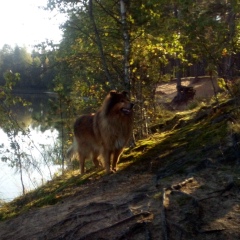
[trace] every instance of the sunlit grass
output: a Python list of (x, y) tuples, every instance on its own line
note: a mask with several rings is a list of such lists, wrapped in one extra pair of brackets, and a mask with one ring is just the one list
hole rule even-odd
[(26, 211), (31, 208), (38, 207), (55, 204), (65, 198), (73, 195), (76, 191), (76, 187), (86, 183), (90, 177), (97, 175), (95, 171), (90, 172), (82, 176), (81, 176), (75, 171), (70, 171), (65, 173), (65, 175), (57, 177), (51, 181), (40, 187), (34, 190), (29, 192), (23, 196), (15, 198), (12, 202), (3, 204), (0, 210), (0, 219), (4, 220), (4, 219), (15, 216), (21, 213)]

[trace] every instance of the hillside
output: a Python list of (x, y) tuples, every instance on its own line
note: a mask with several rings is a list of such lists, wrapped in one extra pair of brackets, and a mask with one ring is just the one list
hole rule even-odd
[(240, 239), (240, 170), (239, 166), (240, 158), (239, 104), (234, 100), (230, 99), (221, 102), (219, 106), (215, 105), (203, 105), (195, 109), (178, 113), (172, 118), (160, 125), (153, 128), (155, 132), (146, 139), (139, 141), (135, 148), (126, 150), (119, 165), (119, 172), (109, 175), (104, 175), (102, 170), (97, 170), (90, 169), (87, 174), (81, 177), (77, 172), (67, 174), (63, 178), (58, 178), (39, 189), (2, 207), (0, 214), (0, 240), (67, 239), (107, 239), (127, 239), (131, 240), (152, 239), (177, 240), (175, 239), (193, 240), (213, 239), (224, 240), (228, 239), (235, 240)]

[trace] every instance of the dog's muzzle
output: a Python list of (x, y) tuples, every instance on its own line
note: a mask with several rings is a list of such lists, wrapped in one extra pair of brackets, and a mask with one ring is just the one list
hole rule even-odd
[(132, 109), (134, 105), (132, 102), (129, 107), (130, 108), (122, 108), (121, 111), (126, 115), (128, 115), (132, 113)]

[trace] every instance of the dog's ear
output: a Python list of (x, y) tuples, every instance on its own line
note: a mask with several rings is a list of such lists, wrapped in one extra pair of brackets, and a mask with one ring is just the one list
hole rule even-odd
[(117, 90), (111, 90), (109, 93), (111, 97), (115, 96), (117, 92), (115, 91)]
[(128, 96), (128, 92), (126, 91), (122, 91), (122, 93), (126, 98)]

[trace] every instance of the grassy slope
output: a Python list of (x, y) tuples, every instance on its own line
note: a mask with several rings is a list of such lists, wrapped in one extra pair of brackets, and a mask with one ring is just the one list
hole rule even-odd
[[(206, 106), (180, 113), (162, 125), (158, 132), (154, 133), (146, 139), (137, 142), (137, 146), (132, 149), (127, 149), (124, 154), (119, 165), (120, 170), (127, 171), (131, 168), (131, 171), (143, 171), (147, 168), (152, 172), (156, 174), (156, 182), (160, 179), (166, 178), (176, 173), (183, 173), (196, 171), (193, 169), (204, 167), (204, 164), (212, 161), (220, 163), (229, 162), (227, 163), (235, 164), (239, 157), (239, 134), (239, 107), (234, 102), (228, 101), (220, 103), (220, 107)], [(58, 177), (45, 185), (21, 197), (19, 197), (9, 203), (4, 204), (0, 209), (0, 219), (2, 220), (14, 217), (30, 209), (55, 204), (67, 197), (74, 196), (77, 190), (77, 186), (88, 183), (87, 182), (101, 178), (104, 173), (102, 170), (90, 170), (88, 173), (80, 177), (78, 171), (65, 173), (65, 176)], [(230, 122), (234, 127), (229, 126)]]

